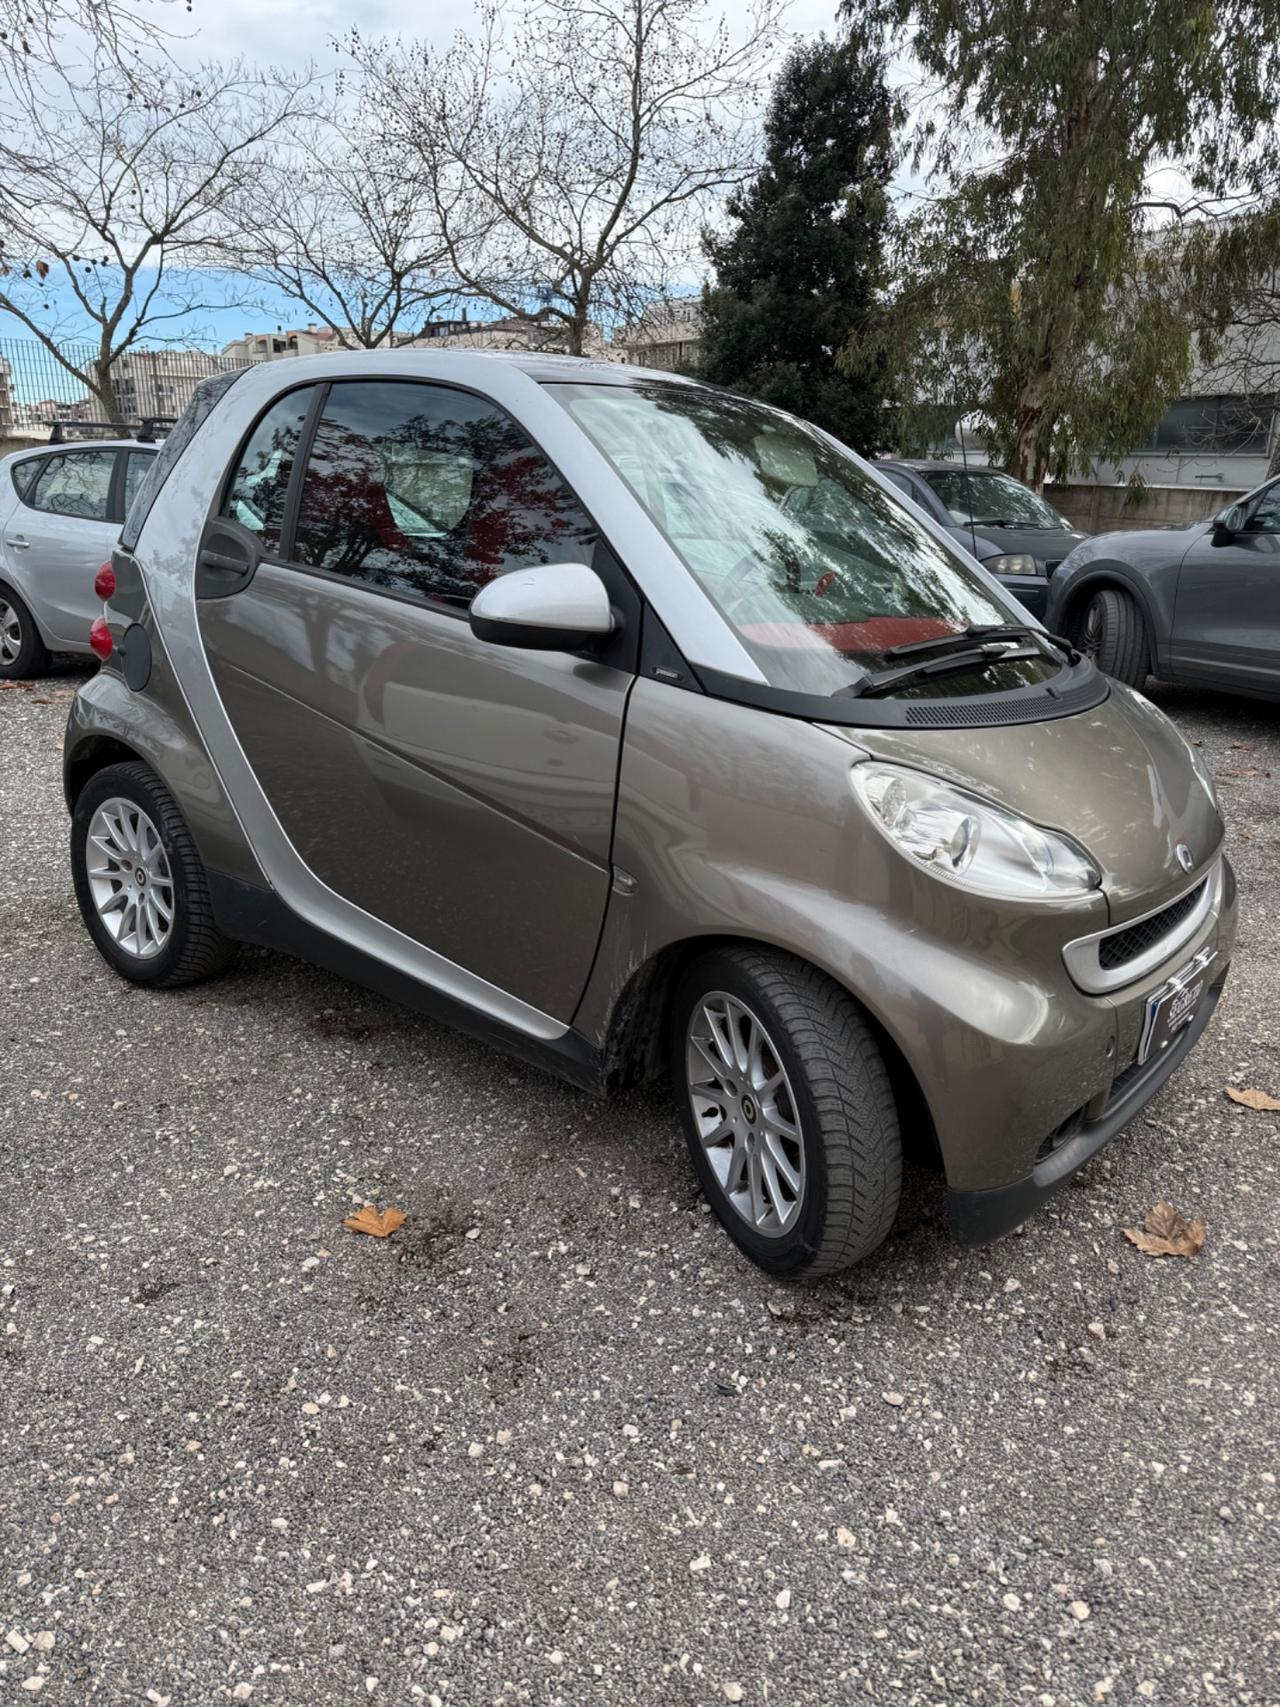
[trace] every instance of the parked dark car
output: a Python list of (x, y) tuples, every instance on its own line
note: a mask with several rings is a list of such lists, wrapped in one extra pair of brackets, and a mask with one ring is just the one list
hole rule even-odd
[(1044, 616), (1049, 579), (1064, 559), (1087, 535), (1076, 529), (1038, 494), (1005, 472), (984, 467), (971, 468), (944, 461), (884, 459), (875, 463), (878, 470), (909, 495), (936, 523), (947, 530), (1036, 615)]
[(1045, 620), (1052, 631), (1070, 636), (1110, 676), (1139, 688), (1149, 675), (1271, 699), (1280, 697), (1280, 480), (1272, 480), (1210, 520), (1188, 525), (1102, 534), (1079, 546), (1053, 578)]

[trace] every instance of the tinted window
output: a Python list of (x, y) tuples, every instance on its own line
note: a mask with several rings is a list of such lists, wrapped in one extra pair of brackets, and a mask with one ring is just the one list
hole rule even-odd
[(125, 453), (125, 464), (123, 498), (124, 511), (127, 514), (150, 467), (156, 458), (156, 453), (143, 451), (130, 451)]
[(878, 466), (878, 472), (886, 479), (909, 496), (916, 497), (911, 480), (906, 476), (895, 470)]
[(165, 482), (185, 449), (219, 400), (240, 375), (234, 371), (204, 380), (197, 386), (191, 401), (167, 436), (158, 454), (154, 455), (133, 501), (128, 507), (119, 545), (128, 552), (134, 550), (149, 513)]
[(1255, 530), (1269, 532), (1280, 532), (1280, 482), (1269, 488), (1255, 508), (1250, 519), (1250, 527)]
[(489, 402), (445, 387), (408, 382), (349, 382), (332, 386), (316, 435), (304, 480), (294, 553), (299, 561), (381, 587), (465, 606), (483, 584), (513, 569), (551, 561), (589, 561), (596, 536), (591, 523), (548, 462), (509, 416)]
[(221, 512), (259, 535), (267, 549), (279, 547), (286, 495), (301, 432), (316, 387), (310, 386), (289, 392), (277, 400), (253, 429), (228, 485)]
[(46, 458), (39, 474), (28, 490), (25, 501), (36, 510), (93, 521), (106, 521), (108, 513), (108, 499), (116, 455), (114, 450), (103, 449), (71, 452)]

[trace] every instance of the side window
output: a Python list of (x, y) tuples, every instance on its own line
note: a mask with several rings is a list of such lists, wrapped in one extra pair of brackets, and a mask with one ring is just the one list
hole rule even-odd
[(597, 538), (593, 525), (543, 455), (506, 413), (490, 402), (447, 387), (421, 383), (352, 381), (333, 385), (318, 427), (304, 478), (294, 551), (299, 562), (392, 590), (466, 607), (481, 585), (511, 570), (551, 561), (589, 561)]
[(896, 470), (880, 467), (876, 470), (886, 479), (902, 491), (909, 497), (916, 498), (916, 494), (911, 479)]
[(125, 465), (123, 491), (123, 507), (126, 515), (135, 496), (156, 456), (154, 452), (130, 451), (125, 452)]
[(279, 548), (285, 500), (298, 443), (315, 387), (309, 386), (282, 395), (259, 421), (244, 448), (229, 481), (220, 513), (238, 522), (260, 536), (266, 549)]
[(11, 468), (12, 483), (19, 498), (26, 501), (31, 486), (42, 469), (45, 459), (35, 457), (13, 464)]
[(1252, 531), (1280, 532), (1280, 482), (1269, 487), (1254, 510), (1250, 520), (1250, 527)]
[(25, 501), (35, 510), (93, 521), (106, 521), (108, 513), (108, 500), (116, 453), (112, 450), (103, 449), (70, 452), (47, 458), (41, 471), (26, 493)]

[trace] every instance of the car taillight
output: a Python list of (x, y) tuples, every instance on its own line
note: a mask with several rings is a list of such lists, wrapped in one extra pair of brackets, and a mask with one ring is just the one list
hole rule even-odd
[(110, 561), (104, 563), (98, 572), (94, 582), (94, 589), (96, 596), (107, 602), (114, 595), (117, 585), (115, 573)]
[(113, 650), (113, 642), (109, 626), (105, 619), (99, 615), (90, 626), (89, 641), (91, 649), (98, 658), (104, 661), (109, 658)]

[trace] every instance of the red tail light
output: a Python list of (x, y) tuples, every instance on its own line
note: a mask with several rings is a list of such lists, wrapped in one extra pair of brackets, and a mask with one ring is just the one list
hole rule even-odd
[(95, 594), (104, 601), (108, 601), (114, 595), (117, 585), (115, 573), (110, 561), (104, 563), (98, 572), (94, 582)]
[(105, 619), (99, 615), (90, 626), (89, 640), (91, 649), (98, 658), (104, 661), (109, 658), (113, 650), (113, 643), (110, 629)]

